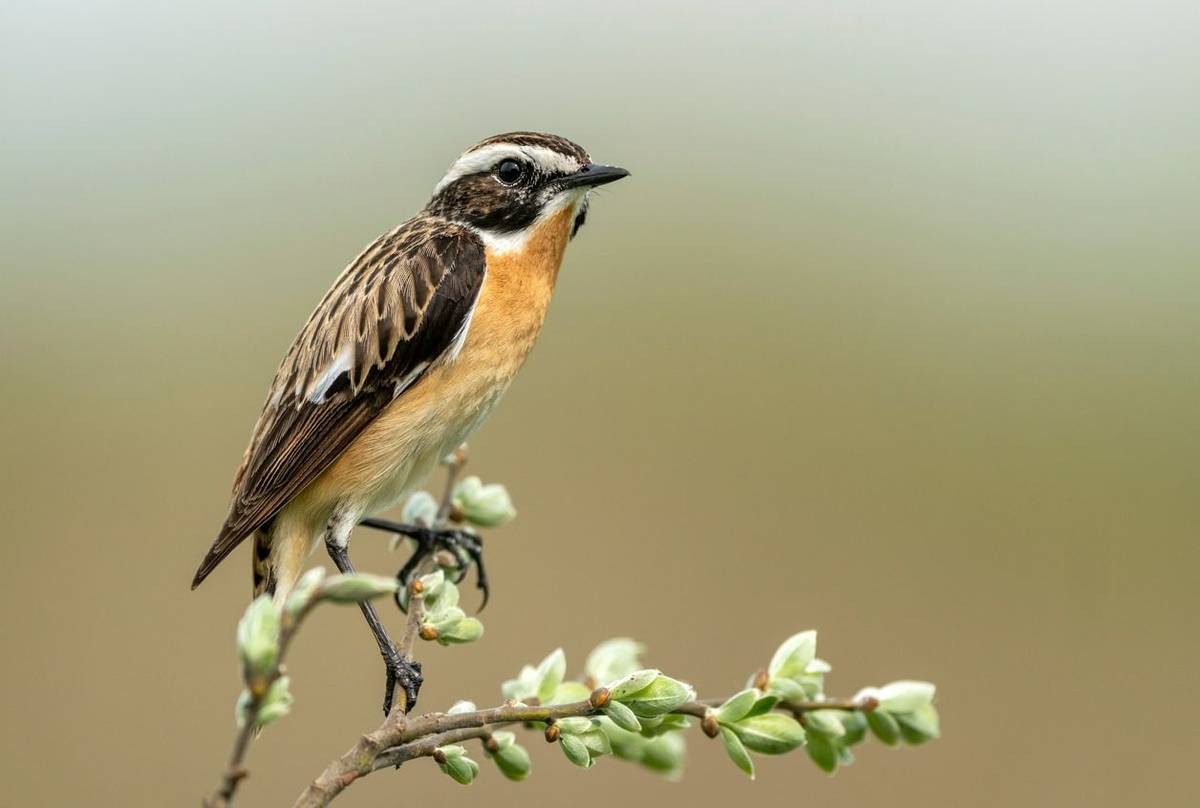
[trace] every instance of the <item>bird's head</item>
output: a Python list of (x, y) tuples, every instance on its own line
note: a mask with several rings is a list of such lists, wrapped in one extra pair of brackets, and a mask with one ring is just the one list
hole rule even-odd
[(587, 153), (577, 144), (556, 135), (528, 132), (514, 132), (489, 138), (474, 146), (455, 161), (435, 188), (426, 210), (449, 219), (469, 225), (491, 246), (520, 243), (522, 236), (548, 217), (570, 208), (571, 237), (581, 228), (586, 216), (589, 192), (596, 187), (629, 176), (624, 168), (592, 163)]

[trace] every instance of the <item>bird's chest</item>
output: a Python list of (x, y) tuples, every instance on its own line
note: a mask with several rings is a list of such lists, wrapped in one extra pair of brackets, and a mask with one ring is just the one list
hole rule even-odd
[(522, 249), (503, 253), (487, 252), (487, 270), (462, 351), (445, 369), (474, 394), (486, 394), (497, 386), (507, 386), (530, 353), (542, 328), (556, 281), (565, 241), (535, 232)]
[(453, 359), (437, 363), (419, 382), (399, 396), (356, 442), (361, 448), (361, 475), (375, 478), (375, 505), (382, 506), (411, 489), (431, 471), (437, 460), (464, 440), (490, 413), (528, 356), (538, 336), (547, 312), (568, 236), (571, 210), (545, 221), (519, 248), (502, 252), (486, 251), (487, 269), (462, 348)]

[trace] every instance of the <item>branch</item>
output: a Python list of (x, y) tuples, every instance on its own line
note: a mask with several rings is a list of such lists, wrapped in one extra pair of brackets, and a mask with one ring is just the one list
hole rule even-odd
[(244, 762), (251, 739), (257, 735), (258, 719), (271, 688), (283, 676), (283, 663), (293, 638), (312, 606), (311, 602), (294, 614), (285, 613), (280, 620), (278, 651), (275, 663), (266, 674), (252, 678), (246, 691), (249, 696), (242, 723), (237, 733), (228, 765), (222, 775), (220, 786), (202, 803), (205, 808), (228, 808), (240, 783), (248, 774)]
[[(514, 724), (551, 724), (564, 718), (591, 717), (601, 713), (608, 691), (600, 687), (586, 700), (549, 706), (508, 703), (492, 708), (459, 713), (431, 713), (412, 718), (396, 731), (388, 732), (388, 721), (366, 736), (349, 752), (330, 764), (295, 803), (293, 808), (314, 808), (325, 806), (356, 780), (380, 769), (397, 767), (414, 758), (432, 756), (437, 748), (465, 740), (488, 737), (498, 727)], [(780, 702), (774, 709), (796, 715), (823, 709), (869, 712), (878, 706), (873, 699), (832, 701)], [(689, 700), (669, 713), (705, 719), (726, 699)]]
[(436, 528), (442, 528), (451, 520), (453, 509), (453, 497), (455, 484), (460, 473), (468, 458), (467, 444), (463, 443), (452, 452), (447, 461), (447, 473), (443, 495), (440, 502), (434, 526)]
[[(754, 777), (753, 754), (778, 755), (803, 747), (818, 767), (829, 772), (854, 760), (850, 748), (872, 734), (886, 745), (922, 743), (940, 735), (932, 683), (900, 680), (879, 688), (866, 688), (850, 699), (826, 699), (823, 679), (832, 667), (816, 656), (816, 631), (799, 632), (783, 642), (745, 688), (723, 699), (697, 699), (692, 687), (640, 664), (641, 645), (625, 638), (606, 641), (591, 652), (579, 680), (565, 680), (566, 660), (561, 648), (502, 685), (503, 705), (482, 709), (461, 700), (448, 711), (408, 716), (408, 705), (401, 698), (385, 720), (323, 769), (295, 801), (296, 808), (326, 806), (361, 777), (423, 757), (432, 757), (444, 773), (460, 784), (471, 784), (481, 769), (460, 742), (479, 738), (502, 775), (514, 780), (524, 779), (530, 771), (530, 756), (506, 727), (518, 725), (541, 732), (574, 765), (587, 768), (605, 754), (632, 761), (671, 777), (683, 766), (683, 732), (695, 717), (706, 737), (719, 738), (726, 754), (743, 773)], [(244, 758), (258, 728), (286, 713), (290, 700), (282, 664), (295, 634), (310, 609), (323, 599), (352, 604), (397, 591), (395, 579), (366, 575), (325, 576), (319, 567), (303, 575), (280, 610), (265, 596), (255, 599), (238, 626), (238, 643), (246, 689), (239, 700), (240, 728), (219, 787), (204, 803), (207, 808), (228, 808), (245, 773)], [(473, 642), (483, 635), (483, 623), (459, 609), (458, 560), (447, 555), (432, 573), (413, 579), (408, 590), (407, 619), (396, 650), (411, 663), (418, 638), (446, 645)], [(457, 482), (467, 454), (462, 446), (443, 461), (449, 468), (441, 501), (422, 491), (405, 505), (407, 520), (441, 529), (453, 524), (495, 528), (516, 514), (505, 487), (473, 477)]]
[[(371, 771), (374, 761), (381, 751), (402, 742), (408, 721), (404, 699), (400, 699), (380, 726), (364, 736), (350, 749), (326, 768), (305, 790), (295, 805), (325, 805), (357, 778)], [(414, 646), (425, 614), (423, 585), (420, 578), (415, 578), (409, 588), (408, 611), (404, 632), (397, 649), (407, 661), (412, 661)]]

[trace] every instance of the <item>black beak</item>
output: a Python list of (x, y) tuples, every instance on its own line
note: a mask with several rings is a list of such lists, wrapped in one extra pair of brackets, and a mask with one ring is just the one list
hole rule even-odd
[(556, 179), (553, 183), (560, 189), (566, 189), (580, 187), (594, 187), (610, 183), (629, 176), (629, 172), (621, 167), (595, 164), (588, 164), (577, 173)]

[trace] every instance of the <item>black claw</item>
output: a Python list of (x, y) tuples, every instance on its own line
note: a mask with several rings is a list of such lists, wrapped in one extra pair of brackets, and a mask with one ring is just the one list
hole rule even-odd
[(385, 658), (386, 676), (383, 710), (385, 715), (390, 715), (393, 706), (395, 689), (398, 683), (404, 689), (406, 700), (406, 712), (411, 712), (415, 707), (423, 681), (420, 663), (403, 659), (398, 653), (394, 652), (390, 657)]
[(468, 548), (467, 552), (477, 571), (476, 587), (482, 592), (482, 597), (479, 611), (483, 610), (487, 605), (490, 595), (490, 586), (483, 560), (482, 540), (475, 536), (474, 548)]
[(475, 566), (477, 573), (476, 587), (482, 592), (480, 611), (487, 606), (490, 596), (490, 587), (483, 560), (482, 538), (465, 530), (453, 529), (436, 530), (415, 525), (410, 525), (370, 518), (362, 520), (361, 525), (395, 533), (411, 538), (416, 542), (417, 548), (397, 573), (400, 589), (395, 596), (396, 603), (402, 612), (406, 610), (401, 598), (422, 562), (441, 549), (450, 550), (461, 562), (452, 580), (457, 584), (466, 578), (470, 566)]

